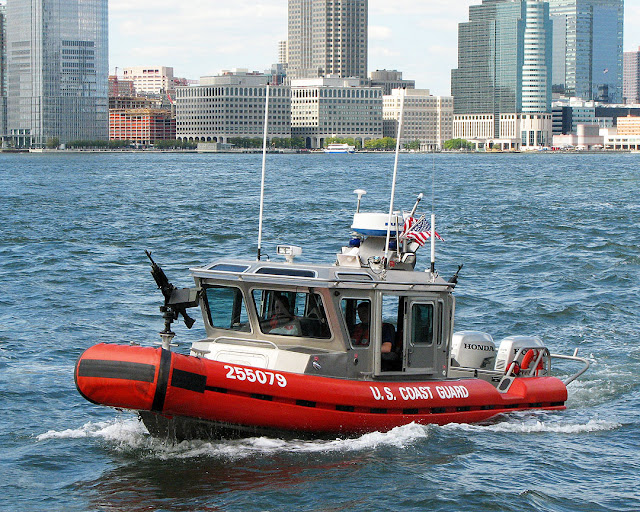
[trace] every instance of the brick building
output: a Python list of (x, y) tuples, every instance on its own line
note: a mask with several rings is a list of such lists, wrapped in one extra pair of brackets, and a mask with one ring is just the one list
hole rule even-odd
[(113, 109), (109, 111), (109, 136), (110, 140), (130, 140), (137, 144), (147, 145), (151, 144), (157, 140), (172, 140), (176, 138), (176, 122), (169, 111), (146, 108), (140, 109)]

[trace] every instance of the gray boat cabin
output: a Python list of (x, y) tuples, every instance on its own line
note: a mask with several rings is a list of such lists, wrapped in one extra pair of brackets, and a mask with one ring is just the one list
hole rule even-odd
[[(383, 232), (371, 231), (344, 247), (335, 264), (313, 264), (293, 261), (302, 249), (291, 246), (278, 246), (279, 261), (221, 260), (200, 268), (191, 268), (199, 295), (207, 338), (193, 344), (191, 354), (226, 363), (315, 375), (360, 380), (441, 380), (448, 377), (449, 353), (453, 332), (455, 301), (452, 292), (455, 285), (428, 271), (415, 271), (415, 248), (405, 243), (402, 250), (383, 253), (386, 242)], [(381, 224), (383, 214), (357, 214), (367, 224)], [(394, 217), (394, 230), (401, 222), (401, 217)]]

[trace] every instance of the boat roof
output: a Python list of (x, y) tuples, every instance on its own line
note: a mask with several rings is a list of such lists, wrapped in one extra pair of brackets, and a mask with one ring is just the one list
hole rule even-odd
[(379, 271), (366, 267), (356, 268), (325, 264), (296, 263), (250, 260), (220, 260), (203, 267), (190, 268), (194, 278), (209, 279), (222, 282), (243, 282), (333, 288), (395, 290), (406, 292), (416, 291), (433, 292), (451, 292), (455, 285), (428, 271), (385, 270)]

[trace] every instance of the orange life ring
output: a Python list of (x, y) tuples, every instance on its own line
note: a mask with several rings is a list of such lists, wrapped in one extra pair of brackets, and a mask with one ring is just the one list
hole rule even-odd
[[(524, 370), (529, 369), (531, 362), (535, 360), (538, 356), (538, 351), (534, 349), (530, 349), (525, 355), (520, 366)], [(545, 367), (541, 358), (536, 369), (536, 376), (539, 370), (541, 370)]]

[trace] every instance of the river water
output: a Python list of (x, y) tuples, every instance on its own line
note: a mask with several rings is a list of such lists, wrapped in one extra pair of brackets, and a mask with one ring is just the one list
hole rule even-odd
[[(446, 241), (438, 244), (436, 268), (446, 278), (464, 263), (457, 291), (456, 328), (488, 331), (498, 340), (509, 334), (540, 335), (554, 353), (578, 352), (592, 360), (590, 371), (570, 386), (567, 411), (518, 413), (484, 425), (407, 426), (354, 439), (295, 441), (270, 438), (173, 444), (151, 439), (133, 413), (91, 405), (75, 391), (73, 365), (83, 350), (98, 342), (138, 342), (146, 346), (159, 341), (161, 296), (152, 279), (144, 250), (150, 250), (176, 286), (190, 286), (189, 268), (227, 255), (254, 258), (257, 245), (261, 155), (111, 154), (0, 154), (0, 474), (0, 510), (15, 511), (352, 511), (640, 511), (640, 385), (640, 154), (400, 155), (395, 205), (409, 211), (419, 191), (425, 194), (419, 211), (436, 210), (438, 231)], [(275, 244), (290, 243), (304, 247), (301, 260), (331, 262), (349, 235), (357, 188), (365, 188), (362, 210), (388, 211), (394, 155), (357, 154), (353, 155), (276, 155), (268, 156), (263, 251), (275, 258)], [(191, 330), (175, 325), (182, 349), (203, 334), (201, 320)], [(428, 267), (428, 248), (420, 252), (418, 268)]]

